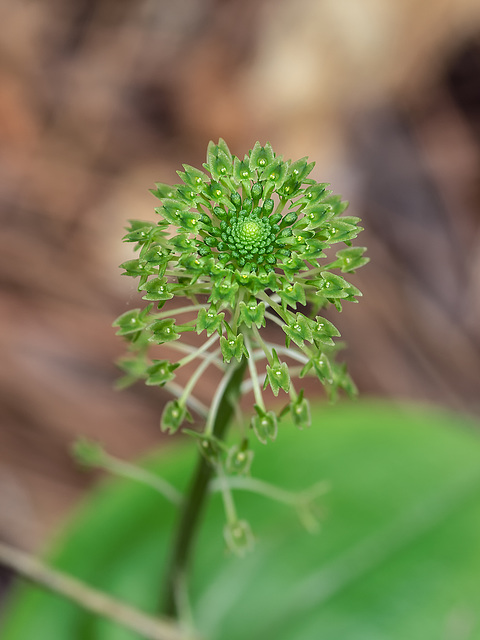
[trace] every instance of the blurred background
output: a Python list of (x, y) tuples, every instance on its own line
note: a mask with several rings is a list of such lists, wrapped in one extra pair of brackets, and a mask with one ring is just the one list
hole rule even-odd
[[(0, 2), (0, 342), (0, 537), (30, 550), (38, 547), (93, 480), (70, 460), (69, 445), (79, 435), (101, 440), (109, 452), (129, 459), (160, 443), (159, 418), (166, 395), (140, 385), (119, 393), (112, 388), (119, 373), (113, 363), (124, 351), (110, 324), (137, 301), (133, 282), (121, 278), (118, 264), (130, 257), (131, 246), (121, 244), (127, 218), (152, 218), (155, 201), (148, 191), (155, 181), (176, 182), (181, 162), (201, 166), (209, 139), (224, 138), (234, 153), (242, 156), (258, 140), (272, 143), (277, 153), (294, 160), (306, 155), (317, 162), (313, 175), (352, 202), (348, 213), (362, 217), (365, 229), (358, 242), (369, 247), (371, 262), (353, 280), (365, 295), (360, 304), (347, 306), (336, 321), (349, 348), (343, 353), (362, 395), (440, 405), (477, 416), (480, 411), (480, 3), (476, 0), (102, 0), (19, 0)], [(207, 399), (211, 390), (204, 384), (199, 395)]]

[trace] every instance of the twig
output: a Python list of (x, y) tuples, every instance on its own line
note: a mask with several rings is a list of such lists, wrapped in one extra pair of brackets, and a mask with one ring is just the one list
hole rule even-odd
[(7, 544), (0, 542), (0, 563), (27, 579), (73, 601), (90, 612), (109, 618), (138, 633), (148, 640), (194, 640), (194, 636), (180, 629), (176, 624), (165, 619), (156, 618), (91, 587), (79, 580), (49, 567), (29, 554), (21, 551)]

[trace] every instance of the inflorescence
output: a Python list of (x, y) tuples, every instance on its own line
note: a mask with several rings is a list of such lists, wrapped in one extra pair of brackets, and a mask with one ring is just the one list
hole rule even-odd
[[(188, 407), (201, 413), (201, 404), (195, 401), (191, 391), (209, 365), (225, 369), (232, 359), (248, 358), (249, 383), (256, 399), (252, 427), (261, 442), (276, 438), (278, 418), (288, 412), (299, 426), (309, 425), (309, 408), (302, 391), (295, 391), (290, 374), (315, 374), (333, 397), (340, 387), (353, 394), (354, 386), (344, 366), (334, 360), (336, 327), (319, 313), (322, 308), (333, 305), (341, 312), (343, 301), (353, 301), (362, 293), (339, 273), (350, 274), (367, 262), (363, 247), (352, 247), (351, 242), (361, 230), (358, 217), (342, 215), (347, 204), (321, 184), (308, 177), (315, 165), (304, 158), (292, 163), (275, 154), (270, 144), (262, 146), (257, 142), (242, 161), (233, 155), (222, 138), (218, 144), (209, 143), (205, 172), (187, 165), (178, 173), (183, 183), (174, 186), (158, 183), (152, 192), (161, 202), (157, 222), (131, 221), (125, 241), (134, 243), (139, 256), (122, 264), (124, 274), (139, 278), (138, 288), (149, 303), (145, 308), (127, 311), (114, 324), (129, 343), (130, 354), (120, 362), (126, 384), (142, 378), (147, 384), (171, 387), (177, 398), (166, 405), (162, 419), (162, 428), (174, 433), (189, 416)], [(175, 362), (150, 358), (150, 345), (174, 344), (184, 333), (206, 333), (206, 342)], [(180, 392), (173, 382), (176, 370), (197, 357), (202, 361), (189, 383)], [(278, 415), (266, 408), (263, 390), (269, 386), (276, 396), (282, 390), (289, 395), (288, 405)], [(280, 326), (285, 335), (285, 345), (270, 344), (260, 333), (267, 320)], [(215, 400), (207, 414), (204, 439), (211, 439)], [(189, 303), (180, 307), (165, 304), (175, 298), (185, 298)], [(195, 316), (183, 323), (176, 323), (179, 316), (190, 313)], [(337, 244), (344, 246), (333, 255), (326, 250)], [(233, 466), (248, 457), (243, 449)], [(257, 364), (265, 361), (263, 372), (259, 372)]]

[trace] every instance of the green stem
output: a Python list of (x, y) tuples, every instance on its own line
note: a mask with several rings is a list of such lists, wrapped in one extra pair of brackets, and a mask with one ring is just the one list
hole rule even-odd
[[(200, 452), (196, 470), (182, 508), (178, 525), (174, 534), (169, 566), (168, 566), (165, 584), (164, 600), (162, 608), (165, 615), (175, 618), (180, 616), (179, 605), (177, 598), (182, 577), (186, 575), (192, 549), (209, 486), (214, 469)], [(220, 440), (224, 439), (226, 432), (234, 411), (234, 405), (240, 394), (240, 388), (247, 364), (245, 356), (241, 362), (233, 365), (235, 369), (230, 379), (229, 384), (225, 387), (213, 428), (213, 435)]]
[(191, 361), (195, 359), (205, 352), (212, 345), (219, 339), (219, 335), (216, 331), (213, 336), (208, 340), (200, 347), (196, 349), (186, 356), (177, 362), (178, 366), (181, 367), (187, 364)]
[(101, 459), (96, 466), (114, 475), (121, 477), (126, 478), (148, 485), (161, 494), (168, 500), (175, 505), (179, 505), (182, 500), (182, 494), (171, 484), (162, 478), (147, 470), (124, 461), (104, 452)]
[[(261, 409), (265, 411), (265, 405), (263, 400), (263, 396), (259, 382), (258, 372), (257, 372), (254, 360), (252, 354), (248, 360), (248, 364), (252, 386), (256, 403)], [(251, 347), (248, 336), (246, 334), (244, 337), (246, 346), (249, 354), (253, 353), (253, 349)]]
[[(274, 301), (272, 297), (267, 294), (263, 291), (262, 291), (257, 294), (257, 297), (261, 299), (268, 304), (271, 308), (275, 310), (282, 319), (288, 324), (289, 320), (289, 312), (284, 311), (281, 306)], [(290, 316), (292, 315), (290, 312)]]
[(155, 315), (156, 319), (160, 319), (168, 317), (173, 315), (175, 316), (179, 314), (188, 312), (195, 311), (202, 308), (208, 308), (209, 305), (205, 304), (196, 304), (194, 305), (189, 305), (181, 307), (172, 308), (167, 311), (163, 311)]
[(69, 575), (52, 568), (28, 554), (6, 544), (0, 542), (0, 565), (11, 569), (21, 576), (75, 603), (90, 612), (110, 619), (134, 632), (134, 636), (152, 640), (193, 640), (193, 634), (185, 633), (181, 628), (165, 618), (156, 618), (112, 597)]
[(216, 352), (210, 353), (208, 357), (203, 360), (192, 375), (185, 386), (182, 394), (179, 399), (179, 403), (181, 406), (185, 406), (189, 397), (191, 393), (195, 387), (198, 381), (203, 374), (206, 369), (210, 366), (212, 360), (215, 359), (220, 352), (219, 348)]
[(279, 203), (277, 207), (276, 208), (274, 213), (282, 213), (288, 201), (288, 198), (281, 198)]

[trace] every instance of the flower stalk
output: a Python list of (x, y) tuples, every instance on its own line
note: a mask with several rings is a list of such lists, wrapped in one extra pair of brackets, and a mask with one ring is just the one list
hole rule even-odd
[[(200, 455), (197, 464), (189, 490), (182, 506), (179, 521), (173, 537), (171, 554), (164, 587), (164, 601), (161, 608), (164, 614), (170, 617), (178, 617), (180, 612), (179, 603), (176, 596), (179, 590), (179, 584), (182, 580), (187, 570), (192, 548), (207, 494), (210, 481), (214, 472), (214, 468), (210, 460), (204, 455)], [(220, 400), (213, 425), (213, 436), (219, 440), (223, 440), (234, 412), (234, 406), (240, 395), (240, 387), (243, 379), (246, 366), (245, 357), (239, 364), (235, 363), (231, 369), (231, 375)]]
[[(160, 200), (157, 222), (130, 221), (124, 241), (134, 243), (137, 257), (123, 263), (124, 275), (139, 278), (138, 289), (147, 305), (122, 314), (115, 322), (117, 333), (128, 342), (128, 354), (118, 363), (124, 374), (122, 386), (142, 379), (148, 385), (175, 389), (177, 398), (166, 403), (161, 420), (161, 430), (170, 433), (183, 432), (195, 438), (199, 447), (199, 459), (188, 492), (182, 504), (164, 585), (164, 614), (181, 618), (186, 603), (185, 577), (188, 573), (192, 548), (211, 479), (216, 477), (226, 508), (225, 540), (230, 550), (241, 555), (250, 547), (253, 539), (249, 524), (237, 517), (231, 487), (254, 487), (293, 504), (306, 526), (312, 530), (315, 521), (309, 509), (310, 496), (296, 498), (247, 479), (254, 454), (249, 446), (252, 435), (265, 445), (276, 439), (281, 421), (287, 413), (299, 428), (310, 426), (310, 408), (302, 389), (296, 389), (291, 378), (313, 375), (322, 383), (331, 399), (335, 399), (340, 389), (352, 395), (356, 389), (343, 364), (336, 362), (338, 329), (321, 314), (323, 309), (332, 306), (341, 311), (344, 302), (355, 301), (362, 293), (344, 277), (368, 262), (364, 247), (351, 246), (361, 229), (358, 217), (344, 215), (347, 203), (310, 177), (314, 165), (305, 158), (292, 162), (276, 155), (270, 144), (257, 143), (242, 159), (233, 155), (224, 140), (209, 143), (204, 171), (185, 164), (179, 173), (181, 183), (172, 186), (158, 182), (151, 193)], [(211, 401), (204, 426), (186, 429), (184, 420), (193, 420), (187, 408), (195, 386), (211, 365), (221, 369), (224, 375)], [(240, 429), (237, 441), (224, 440), (232, 417), (240, 415), (239, 399), (242, 393), (253, 391), (252, 416), (249, 427)], [(178, 369), (196, 359), (201, 361), (182, 389), (175, 380)], [(155, 356), (160, 346), (170, 346), (184, 355), (178, 361), (160, 360)], [(272, 329), (282, 332), (284, 343), (262, 336), (267, 321)], [(280, 409), (268, 406), (272, 395), (285, 394), (287, 405)], [(206, 336), (200, 348), (189, 343), (188, 335), (193, 332)], [(168, 308), (170, 299), (185, 299), (180, 306)], [(302, 366), (287, 367), (292, 359)], [(187, 320), (177, 323), (180, 314)]]

